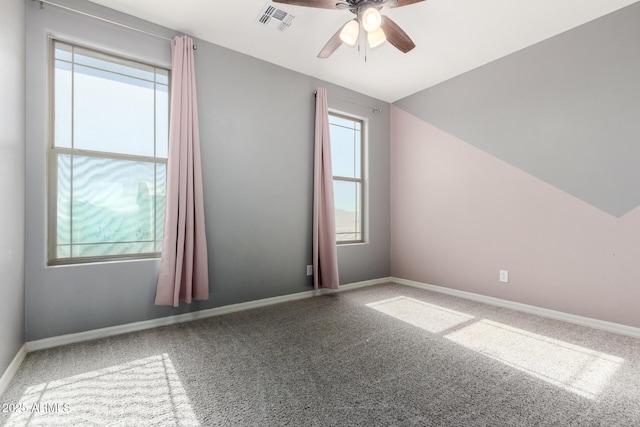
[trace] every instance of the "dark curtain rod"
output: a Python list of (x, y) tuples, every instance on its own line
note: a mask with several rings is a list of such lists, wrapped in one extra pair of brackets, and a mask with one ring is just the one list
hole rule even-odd
[[(342, 102), (344, 102), (352, 104), (362, 108), (371, 109), (373, 113), (383, 113), (384, 110), (379, 108), (374, 107), (367, 105), (362, 104), (346, 99), (338, 97), (328, 95), (328, 98)], [(316, 96), (317, 95), (317, 91), (313, 92), (314, 96)]]
[[(50, 5), (56, 7), (79, 14), (85, 16), (108, 23), (124, 28), (168, 41), (172, 41), (173, 39), (157, 34), (150, 32), (131, 26), (118, 22), (114, 21), (98, 16), (69, 7), (45, 0), (32, 0), (39, 2), (42, 8), (44, 4)], [(194, 43), (193, 49), (197, 51), (197, 47)]]

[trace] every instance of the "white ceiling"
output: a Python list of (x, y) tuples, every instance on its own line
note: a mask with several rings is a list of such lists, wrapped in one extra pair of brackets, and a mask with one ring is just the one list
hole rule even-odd
[(282, 33), (257, 23), (257, 17), (268, 0), (118, 0), (90, 0), (97, 3), (178, 31), (353, 90), (388, 102), (392, 102), (599, 17), (640, 0), (431, 0), (395, 9), (383, 8), (382, 12), (399, 24), (418, 46), (407, 54), (402, 54), (388, 43), (369, 53), (365, 62), (364, 53), (342, 45), (329, 59), (318, 59), (317, 54), (327, 41), (352, 15), (349, 11), (320, 9), (280, 4), (274, 5), (296, 16), (293, 24)]

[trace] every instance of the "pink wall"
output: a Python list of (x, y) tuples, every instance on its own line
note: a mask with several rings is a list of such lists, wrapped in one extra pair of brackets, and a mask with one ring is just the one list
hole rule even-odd
[[(546, 183), (397, 108), (391, 107), (391, 272), (393, 276), (499, 298), (640, 328), (640, 206), (618, 219)], [(509, 270), (509, 284), (498, 282), (498, 269)]]

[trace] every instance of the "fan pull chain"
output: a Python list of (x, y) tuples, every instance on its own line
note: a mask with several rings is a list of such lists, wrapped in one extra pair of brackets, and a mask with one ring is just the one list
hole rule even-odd
[(364, 58), (365, 64), (367, 61), (367, 43), (364, 29), (361, 23), (361, 29), (358, 40), (358, 52), (360, 52), (360, 48), (361, 42), (364, 46)]
[(367, 61), (367, 44), (365, 40), (364, 45), (364, 60), (366, 64)]
[[(367, 61), (367, 45), (368, 44), (364, 43), (364, 59), (366, 63)], [(358, 53), (359, 55), (361, 50), (360, 47), (360, 40), (358, 43)]]

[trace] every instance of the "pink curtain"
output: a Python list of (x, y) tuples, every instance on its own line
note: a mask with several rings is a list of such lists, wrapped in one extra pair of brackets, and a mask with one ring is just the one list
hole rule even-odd
[(207, 300), (209, 296), (208, 263), (204, 218), (203, 196), (198, 121), (194, 63), (193, 40), (185, 35), (174, 39), (171, 45), (172, 61), (171, 99), (165, 219), (160, 270), (157, 286), (155, 304), (178, 306), (180, 301), (189, 303), (193, 300)]
[(339, 284), (336, 239), (335, 216), (331, 150), (328, 117), (327, 90), (319, 87), (316, 92), (315, 148), (314, 161), (314, 195), (313, 218), (313, 254), (314, 284), (315, 290), (319, 287), (337, 289)]

